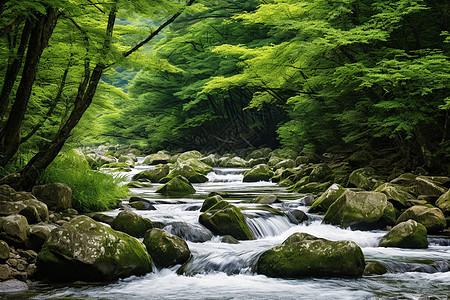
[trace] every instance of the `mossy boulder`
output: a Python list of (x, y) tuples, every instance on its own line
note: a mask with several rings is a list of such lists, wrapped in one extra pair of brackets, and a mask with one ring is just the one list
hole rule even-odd
[(141, 276), (151, 271), (151, 259), (142, 243), (127, 234), (115, 231), (107, 226), (97, 222), (86, 216), (79, 216), (51, 232), (38, 255), (37, 264), (39, 275), (57, 281), (85, 281), (89, 282), (96, 281), (109, 281), (134, 275)]
[(280, 201), (276, 195), (272, 194), (267, 194), (269, 195), (260, 195), (255, 199), (255, 203), (262, 204), (272, 204), (276, 202), (280, 202)]
[(287, 188), (287, 191), (290, 192), (297, 191), (303, 186), (309, 183), (309, 176), (305, 176), (301, 178), (292, 185)]
[(126, 169), (130, 166), (134, 167), (134, 162), (131, 163), (131, 165), (125, 162), (113, 162), (115, 163), (110, 163), (102, 165), (101, 169), (114, 169), (112, 168)]
[(442, 211), (438, 208), (431, 208), (424, 206), (420, 206), (416, 205), (409, 208), (402, 213), (397, 220), (397, 224), (406, 221), (410, 219), (414, 220), (424, 225), (429, 233), (434, 233), (442, 231), (447, 226), (445, 217)]
[(450, 182), (450, 177), (428, 176), (418, 176), (412, 183), (414, 187), (414, 192), (418, 195), (426, 195), (430, 196), (439, 197), (443, 194), (447, 192), (448, 188), (444, 187)]
[(219, 202), (224, 201), (222, 202), (226, 203), (220, 195), (212, 195), (214, 196), (210, 196), (205, 199), (200, 210), (200, 212), (204, 212), (208, 210)]
[(264, 158), (268, 156), (272, 151), (272, 149), (268, 148), (263, 148), (261, 149), (257, 149), (252, 151), (246, 158), (247, 160), (254, 159)]
[(157, 267), (164, 268), (179, 264), (183, 264), (188, 261), (191, 256), (191, 253), (188, 246), (186, 242), (177, 236), (171, 234), (165, 231), (160, 229), (155, 228), (146, 232), (143, 242), (146, 247), (148, 252), (152, 258), (154, 262)]
[(170, 159), (171, 159), (171, 155), (168, 154), (162, 151), (157, 152), (157, 153), (146, 156), (143, 161), (143, 164), (153, 165), (162, 164), (167, 164)]
[(177, 158), (177, 163), (185, 161), (189, 159), (199, 159), (203, 157), (203, 156), (199, 151), (193, 150), (192, 151), (188, 151), (180, 154)]
[(268, 165), (262, 164), (258, 164), (260, 165), (257, 165), (251, 169), (245, 172), (244, 171), (244, 176), (243, 181), (246, 182), (250, 182), (267, 181), (271, 179), (274, 174), (274, 172), (270, 169)]
[(239, 209), (225, 201), (220, 201), (204, 212), (199, 217), (199, 222), (211, 231), (214, 235), (230, 235), (239, 240), (251, 240), (256, 238), (248, 226), (244, 217)]
[(58, 227), (56, 225), (50, 224), (40, 223), (42, 224), (36, 224), (30, 225), (30, 226), (27, 231), (27, 236), (28, 238), (26, 242), (26, 246), (28, 249), (32, 249), (38, 251), (41, 249), (45, 241), (50, 234), (52, 230), (53, 230)]
[(367, 166), (372, 159), (372, 155), (366, 150), (362, 150), (352, 154), (348, 159), (348, 163), (353, 167), (360, 167)]
[(436, 202), (436, 206), (442, 210), (444, 214), (449, 215), (450, 213), (450, 188), (448, 191), (440, 196)]
[(382, 228), (387, 224), (384, 219), (386, 207), (388, 209), (387, 198), (385, 194), (376, 192), (355, 192), (347, 189), (333, 204), (331, 204), (324, 217), (322, 223), (328, 224), (337, 225), (343, 228), (351, 227), (354, 229), (369, 229)]
[(220, 164), (221, 167), (240, 168), (244, 168), (247, 165), (247, 161), (237, 156), (223, 160)]
[(268, 158), (258, 158), (256, 159), (252, 159), (248, 160), (247, 165), (247, 167), (253, 168), (255, 166), (261, 164), (267, 164), (268, 160)]
[(331, 204), (332, 204), (347, 190), (338, 184), (332, 184), (320, 197), (316, 199), (308, 211), (310, 213), (317, 213), (321, 212), (324, 213), (327, 211)]
[(334, 175), (334, 173), (332, 169), (326, 164), (316, 164), (309, 175), (310, 179), (310, 182), (326, 182), (333, 179)]
[(425, 227), (421, 224), (411, 219), (400, 223), (395, 226), (385, 235), (382, 238), (379, 245), (381, 247), (388, 247), (411, 248), (428, 248), (427, 231)]
[(197, 159), (193, 159), (193, 158), (185, 161), (184, 160), (182, 164), (187, 165), (191, 167), (197, 172), (204, 175), (212, 171), (214, 169), (211, 166)]
[(382, 275), (386, 273), (387, 273), (387, 269), (385, 265), (379, 262), (373, 261), (375, 262), (368, 262), (365, 267), (364, 271), (364, 275), (366, 276), (373, 275)]
[(61, 183), (51, 183), (49, 184), (34, 186), (32, 190), (32, 194), (40, 201), (44, 202), (50, 210), (55, 211), (62, 211), (72, 207), (72, 191), (70, 187), (65, 184)]
[(20, 246), (24, 245), (27, 239), (27, 231), (29, 227), (27, 219), (21, 215), (15, 214), (7, 216), (3, 217), (0, 217), (0, 238), (11, 244)]
[(408, 191), (405, 187), (398, 185), (390, 183), (384, 183), (375, 189), (376, 192), (380, 192), (386, 194), (388, 201), (392, 202), (396, 208), (397, 208), (401, 209), (406, 207), (407, 205), (407, 201), (409, 200), (413, 200), (414, 198)]
[(369, 167), (365, 168), (358, 169), (352, 172), (349, 177), (349, 185), (352, 185), (359, 188), (370, 191), (373, 190), (382, 184), (383, 182), (376, 178), (375, 171), (373, 168)]
[(272, 167), (273, 167), (284, 160), (283, 158), (279, 157), (276, 155), (271, 155), (271, 156), (268, 161), (267, 164)]
[(165, 184), (156, 190), (156, 193), (159, 193), (168, 196), (182, 196), (194, 194), (196, 191), (189, 181), (184, 177), (179, 175), (175, 177)]
[(321, 193), (325, 191), (331, 186), (332, 182), (327, 182), (323, 183), (317, 182), (309, 182), (301, 186), (297, 189), (295, 190), (299, 193), (304, 193), (302, 194), (308, 193), (317, 194)]
[(9, 246), (5, 241), (1, 240), (0, 241), (0, 263), (2, 263), (9, 259), (10, 255), (10, 250)]
[(412, 183), (417, 177), (418, 176), (411, 173), (405, 173), (391, 180), (390, 183), (399, 185), (404, 186), (410, 186)]
[(295, 161), (291, 159), (285, 159), (287, 160), (283, 160), (276, 164), (273, 168), (276, 170), (284, 168), (284, 169), (291, 168), (295, 168), (296, 166)]
[(209, 166), (213, 167), (217, 166), (218, 162), (216, 155), (212, 154), (209, 155), (200, 159), (198, 159), (199, 161), (208, 165)]
[(363, 253), (360, 247), (351, 241), (331, 241), (313, 236), (305, 233), (294, 233), (280, 245), (264, 252), (259, 258), (257, 264), (257, 273), (266, 275), (272, 277), (293, 278), (310, 277), (358, 277), (362, 276), (365, 265), (365, 261)]
[(153, 183), (158, 183), (160, 180), (168, 175), (170, 171), (170, 167), (168, 165), (164, 165), (158, 168), (147, 170), (140, 172), (132, 177), (132, 180), (148, 180)]
[(180, 163), (165, 177), (160, 180), (160, 183), (165, 183), (178, 176), (182, 176), (187, 179), (190, 183), (203, 183), (209, 180), (208, 179), (208, 178), (202, 174), (196, 171), (193, 167), (189, 165), (184, 163)]
[(111, 224), (111, 227), (115, 230), (121, 231), (135, 237), (143, 237), (146, 231), (153, 228), (153, 223), (149, 220), (132, 211), (121, 211), (115, 218)]

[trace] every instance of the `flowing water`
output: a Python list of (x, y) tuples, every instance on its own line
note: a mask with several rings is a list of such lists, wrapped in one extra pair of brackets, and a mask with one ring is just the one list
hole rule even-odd
[[(35, 283), (27, 294), (19, 294), (15, 297), (31, 297), (35, 299), (221, 299), (372, 299), (384, 298), (407, 299), (448, 299), (450, 295), (450, 249), (448, 237), (430, 236), (430, 248), (422, 250), (391, 248), (381, 248), (377, 246), (385, 231), (353, 231), (329, 225), (322, 225), (320, 216), (309, 214), (310, 220), (298, 225), (290, 223), (288, 217), (272, 215), (247, 202), (261, 194), (276, 194), (283, 202), (271, 206), (282, 210), (293, 209), (308, 210), (301, 195), (290, 193), (270, 182), (243, 183), (243, 169), (217, 168), (208, 175), (209, 181), (202, 184), (193, 184), (198, 193), (190, 197), (176, 198), (162, 196), (153, 192), (161, 185), (157, 184), (150, 188), (131, 188), (132, 193), (152, 201), (157, 210), (137, 212), (155, 222), (163, 223), (164, 229), (186, 239), (194, 258), (184, 267), (186, 275), (177, 275), (178, 266), (168, 269), (157, 270), (142, 277), (131, 277), (105, 285), (60, 286)], [(367, 262), (378, 261), (386, 265), (388, 271), (385, 275), (367, 276), (355, 279), (329, 278), (279, 279), (255, 274), (254, 268), (259, 255), (266, 250), (280, 244), (289, 236), (296, 232), (304, 232), (320, 237), (332, 240), (352, 240), (362, 248)], [(198, 222), (199, 210), (203, 201), (209, 193), (214, 191), (228, 192), (226, 200), (240, 207), (246, 207), (245, 214), (250, 227), (258, 239), (251, 241), (242, 241), (238, 244), (223, 243), (219, 237), (213, 235)], [(139, 165), (126, 175), (129, 179), (133, 175), (151, 166)], [(119, 210), (106, 212), (110, 215), (117, 215)]]

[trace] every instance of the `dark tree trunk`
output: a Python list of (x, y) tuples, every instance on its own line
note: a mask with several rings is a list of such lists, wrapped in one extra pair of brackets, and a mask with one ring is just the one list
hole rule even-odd
[(28, 103), (31, 93), (33, 84), (35, 80), (39, 62), (42, 52), (47, 45), (51, 35), (56, 25), (58, 17), (58, 9), (54, 8), (49, 8), (46, 15), (40, 16), (31, 31), (28, 43), (26, 57), (21, 79), (16, 95), (15, 100), (7, 121), (0, 133), (0, 166), (4, 167), (16, 153), (20, 145), (20, 132), (27, 108)]

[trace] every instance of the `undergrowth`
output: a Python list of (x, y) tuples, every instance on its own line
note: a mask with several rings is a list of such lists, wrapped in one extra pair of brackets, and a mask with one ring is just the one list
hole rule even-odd
[(125, 179), (92, 170), (84, 156), (76, 151), (72, 150), (61, 154), (55, 159), (41, 176), (40, 181), (41, 184), (58, 182), (67, 184), (72, 190), (72, 204), (73, 208), (80, 212), (89, 212), (102, 211), (110, 209), (116, 205), (117, 199), (127, 197), (128, 191), (127, 187), (118, 185)]

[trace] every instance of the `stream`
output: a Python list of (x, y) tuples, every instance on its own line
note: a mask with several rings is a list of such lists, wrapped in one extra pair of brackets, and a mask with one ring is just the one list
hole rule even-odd
[[(186, 275), (176, 275), (179, 265), (168, 269), (157, 269), (143, 277), (131, 277), (106, 285), (77, 285), (67, 286), (32, 283), (28, 292), (9, 299), (29, 298), (36, 299), (252, 299), (371, 299), (385, 298), (406, 299), (422, 299), (426, 298), (445, 299), (450, 298), (450, 240), (448, 236), (429, 236), (430, 245), (428, 249), (419, 250), (415, 249), (383, 248), (376, 246), (386, 231), (354, 231), (321, 224), (321, 216), (308, 214), (310, 220), (298, 225), (291, 224), (286, 216), (275, 216), (257, 209), (255, 204), (245, 203), (261, 194), (276, 194), (282, 201), (271, 206), (280, 210), (299, 209), (306, 212), (308, 207), (304, 205), (304, 198), (300, 195), (291, 193), (271, 182), (246, 183), (242, 182), (244, 169), (216, 168), (208, 176), (209, 182), (194, 185), (197, 192), (190, 197), (168, 197), (153, 193), (161, 184), (155, 184), (150, 188), (130, 188), (132, 195), (143, 197), (153, 202), (157, 210), (136, 212), (153, 221), (164, 223), (164, 229), (185, 239), (193, 255), (193, 259), (185, 266)], [(279, 279), (255, 274), (254, 267), (259, 255), (266, 250), (280, 244), (294, 232), (303, 232), (331, 240), (352, 240), (362, 248), (367, 262), (378, 261), (386, 265), (389, 272), (383, 275), (367, 276), (358, 279), (328, 278)], [(228, 192), (229, 196), (224, 199), (239, 207), (246, 207), (245, 214), (248, 224), (257, 237), (256, 241), (242, 241), (238, 244), (223, 243), (219, 237), (215, 236), (198, 222), (202, 201), (213, 191)], [(120, 173), (130, 180), (133, 174), (154, 167), (139, 164), (129, 173)], [(115, 210), (104, 213), (115, 216), (121, 211)]]

